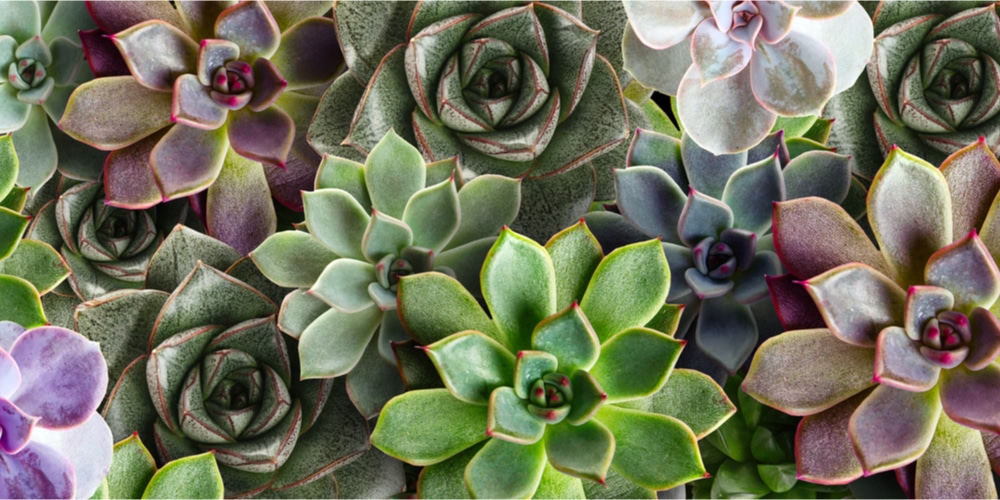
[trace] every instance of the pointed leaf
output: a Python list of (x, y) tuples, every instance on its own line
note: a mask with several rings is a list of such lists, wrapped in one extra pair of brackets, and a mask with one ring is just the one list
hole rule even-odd
[(830, 152), (819, 151), (805, 153), (795, 158), (788, 163), (783, 170), (784, 183), (786, 188), (786, 198), (790, 200), (812, 196), (817, 196), (836, 203), (841, 203), (847, 195), (850, 186), (852, 162), (850, 157)]
[(607, 340), (601, 347), (601, 354), (597, 362), (589, 371), (608, 394), (608, 403), (627, 401), (648, 396), (658, 391), (666, 381), (685, 343), (674, 339), (653, 330), (642, 328), (633, 328), (624, 331)]
[(503, 226), (511, 224), (519, 211), (521, 195), (521, 181), (494, 175), (480, 175), (468, 182), (458, 193), (461, 215), (458, 229), (451, 239), (446, 248), (452, 248), (484, 237), (498, 235)]
[(720, 201), (692, 189), (680, 217), (678, 224), (678, 232), (681, 240), (687, 247), (693, 247), (706, 238), (718, 238), (722, 231), (733, 227), (734, 215), (729, 206)]
[(502, 343), (512, 350), (521, 350), (529, 347), (532, 332), (540, 321), (556, 312), (556, 280), (552, 261), (545, 249), (533, 241), (508, 229), (502, 232), (484, 262), (481, 279), (484, 298), (493, 316), (493, 320), (503, 335)]
[(631, 166), (626, 169), (615, 169), (615, 176), (618, 204), (623, 216), (636, 226), (645, 234), (652, 237), (659, 236), (672, 243), (681, 243), (677, 233), (679, 220), (687, 200), (680, 188), (673, 179), (659, 168), (642, 166)]
[(336, 258), (336, 255), (309, 234), (302, 231), (283, 231), (269, 237), (250, 254), (258, 268), (271, 280), (281, 286), (291, 288), (307, 288), (311, 287), (327, 265)]
[(549, 317), (538, 324), (532, 335), (531, 344), (532, 348), (551, 354), (557, 359), (559, 372), (571, 373), (576, 369), (589, 370), (601, 354), (601, 348), (597, 336), (580, 307), (574, 304), (559, 313)]
[(930, 444), (941, 412), (941, 404), (936, 387), (924, 392), (911, 392), (880, 385), (861, 404), (851, 417), (849, 430), (860, 460), (866, 473), (871, 474), (906, 465), (922, 455)]
[(685, 423), (695, 433), (696, 438), (700, 439), (713, 432), (736, 412), (736, 408), (716, 382), (710, 377), (700, 372), (682, 368), (678, 368), (673, 370), (663, 387), (647, 399), (651, 402), (650, 412), (673, 417)]
[(345, 313), (355, 313), (372, 306), (373, 302), (368, 293), (368, 286), (375, 281), (375, 266), (363, 261), (342, 258), (332, 261), (324, 270), (317, 279), (316, 283), (310, 288), (310, 292), (333, 307)]
[(137, 434), (132, 434), (129, 438), (114, 444), (114, 457), (107, 478), (110, 491), (117, 497), (126, 498), (140, 498), (150, 480), (153, 476), (157, 469), (155, 461), (150, 453), (143, 444)]
[(171, 128), (156, 145), (151, 152), (148, 160), (164, 199), (175, 199), (202, 191), (215, 181), (220, 174), (229, 144), (225, 129), (205, 130), (177, 124)]
[(600, 482), (604, 482), (615, 451), (615, 439), (611, 432), (602, 423), (592, 419), (578, 426), (563, 423), (548, 426), (546, 430), (545, 447), (549, 463), (559, 471), (574, 477)]
[(229, 246), (215, 239), (184, 226), (179, 225), (174, 227), (150, 262), (147, 274), (146, 287), (172, 293), (196, 266), (198, 261), (217, 269), (227, 269), (239, 259), (239, 254)]
[(153, 476), (143, 494), (142, 498), (156, 499), (161, 498), (222, 498), (224, 486), (215, 459), (214, 453), (211, 452), (178, 459), (168, 463)]
[(478, 498), (526, 498), (532, 496), (539, 484), (546, 460), (544, 443), (540, 441), (530, 445), (521, 445), (495, 438), (489, 440), (470, 462), (465, 471), (465, 480), (471, 495)]
[(1000, 190), (1000, 164), (984, 141), (978, 141), (953, 154), (939, 167), (948, 185), (952, 198), (953, 233), (952, 239), (957, 241), (974, 229), (984, 228), (983, 223), (991, 206), (996, 193)]
[(803, 418), (796, 433), (796, 461), (799, 478), (819, 484), (841, 484), (861, 477), (863, 472), (848, 430), (848, 424), (852, 414), (868, 395), (866, 391), (829, 409)]
[(95, 79), (80, 86), (71, 96), (59, 125), (60, 129), (75, 139), (102, 150), (115, 150), (133, 144), (171, 123), (171, 94), (147, 89), (130, 76)]
[(376, 263), (388, 255), (401, 255), (403, 249), (414, 243), (414, 234), (410, 227), (405, 222), (384, 213), (373, 209), (372, 216), (361, 243), (363, 252), (367, 261)]
[(335, 189), (323, 189), (303, 194), (306, 222), (312, 234), (339, 256), (360, 260), (364, 259), (362, 252), (362, 241), (370, 219), (363, 207), (347, 192)]
[(0, 321), (10, 321), (28, 328), (39, 326), (46, 324), (46, 318), (44, 314), (38, 293), (28, 281), (14, 276), (0, 275), (0, 294), (6, 298), (0, 306)]
[(903, 328), (897, 327), (887, 327), (880, 333), (875, 348), (875, 360), (874, 379), (881, 384), (908, 391), (922, 392), (930, 389), (937, 384), (940, 367), (926, 360), (919, 350), (919, 344), (908, 336)]
[(394, 132), (390, 130), (369, 153), (365, 167), (365, 180), (374, 208), (397, 218), (403, 217), (405, 206), (412, 196), (425, 187), (426, 171), (424, 162), (418, 150)]
[(455, 279), (440, 273), (422, 273), (401, 278), (398, 287), (398, 299), (400, 316), (408, 332), (422, 345), (427, 345), (445, 338), (451, 334), (466, 330), (479, 331), (496, 340), (501, 338), (495, 326), (473, 297)]
[(903, 324), (906, 294), (896, 283), (875, 270), (863, 264), (846, 264), (811, 279), (805, 283), (806, 288), (815, 301), (826, 323), (834, 334), (844, 341), (859, 346), (873, 347), (879, 333), (884, 327)]
[(990, 307), (1000, 295), (1000, 271), (984, 244), (974, 231), (967, 236), (939, 250), (930, 256), (924, 271), (924, 283), (941, 287), (951, 292), (954, 296), (956, 310), (969, 311), (975, 306)]
[(250, 2), (232, 6), (221, 13), (218, 17), (215, 24), (215, 33), (217, 37), (231, 41), (240, 46), (241, 57), (252, 58), (267, 58), (274, 54), (280, 43), (281, 34), (274, 18), (265, 4), (261, 2)]
[(20, 277), (30, 282), (40, 294), (45, 294), (54, 288), (68, 276), (70, 270), (57, 252), (47, 244), (34, 240), (26, 239), (21, 242), (9, 257), (0, 261), (0, 274), (10, 275)]
[(515, 357), (498, 342), (481, 333), (473, 331), (467, 331), (452, 335), (426, 347), (426, 351), (452, 395), (465, 402), (476, 404), (487, 404), (490, 399), (490, 395), (497, 387), (513, 385)]
[(513, 443), (525, 445), (534, 444), (542, 438), (547, 426), (545, 422), (528, 410), (526, 399), (519, 397), (511, 387), (498, 387), (492, 391), (488, 401), (489, 409), (487, 420), (487, 435)]
[(187, 34), (166, 22), (158, 20), (151, 20), (112, 35), (111, 39), (119, 50), (137, 82), (150, 89), (165, 92), (173, 91), (175, 78), (179, 75), (194, 72), (198, 56), (198, 45)]
[(971, 371), (968, 367), (962, 366), (943, 371), (940, 386), (942, 406), (950, 419), (964, 426), (988, 432), (998, 432), (1000, 428), (1000, 420), (991, 408), (995, 403), (995, 389), (1000, 386), (1000, 366), (992, 363), (979, 371)]
[(275, 53), (270, 59), (289, 83), (289, 90), (293, 90), (331, 82), (335, 76), (342, 62), (341, 58), (332, 56), (339, 53), (334, 22), (330, 19), (319, 17), (309, 17), (284, 30), (281, 36), (281, 42)]
[(969, 498), (987, 498), (995, 496), (997, 491), (986, 452), (983, 446), (983, 437), (976, 431), (951, 421), (947, 415), (941, 415), (929, 447), (916, 463), (914, 494), (920, 498), (931, 498), (954, 495)]
[(672, 417), (625, 409), (612, 405), (606, 405), (599, 411), (596, 419), (607, 427), (615, 437), (616, 449), (611, 468), (632, 482), (649, 489), (663, 490), (704, 476), (705, 472), (694, 435), (686, 425)]
[(301, 379), (330, 378), (346, 374), (358, 363), (371, 339), (383, 313), (374, 304), (353, 312), (345, 312), (332, 308), (323, 313), (304, 330), (299, 339), (299, 354), (301, 361)]
[(603, 252), (600, 244), (583, 221), (555, 234), (546, 244), (546, 249), (551, 257), (556, 275), (557, 307), (564, 308), (573, 303), (582, 300), (592, 276), (603, 257)]
[(454, 398), (447, 389), (432, 389), (407, 392), (391, 400), (383, 409), (371, 437), (372, 445), (389, 455), (413, 464), (428, 465), (440, 462), (486, 439), (487, 406), (469, 404)]
[(413, 244), (436, 252), (440, 251), (448, 244), (459, 227), (461, 217), (459, 204), (460, 200), (454, 180), (449, 180), (421, 190), (414, 194), (406, 204), (403, 212), (402, 219), (413, 231)]
[(658, 239), (619, 248), (603, 259), (595, 271), (580, 304), (594, 328), (600, 340), (605, 341), (625, 328), (644, 325), (655, 316), (665, 301), (670, 283), (670, 271)]
[[(742, 387), (745, 392), (764, 404), (793, 415), (810, 415), (829, 408), (874, 384), (871, 371), (874, 364), (874, 350), (846, 344), (826, 329), (813, 329), (788, 332), (765, 341), (757, 351)], [(795, 380), (787, 378), (787, 373), (797, 373)]]
[(527, 400), (530, 396), (530, 392), (534, 383), (544, 375), (549, 373), (556, 372), (558, 368), (558, 361), (555, 356), (547, 352), (527, 350), (529, 351), (519, 351), (516, 357), (513, 384), (513, 389), (517, 397)]

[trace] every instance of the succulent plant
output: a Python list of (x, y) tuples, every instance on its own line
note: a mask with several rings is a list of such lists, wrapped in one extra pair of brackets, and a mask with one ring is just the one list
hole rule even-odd
[[(613, 198), (609, 173), (624, 153), (604, 155), (627, 139), (630, 120), (645, 121), (638, 106), (624, 101), (613, 61), (620, 61), (620, 44), (600, 35), (595, 27), (619, 33), (624, 25), (624, 12), (617, 1), (584, 8), (580, 2), (494, 2), (394, 3), (390, 9), (384, 2), (334, 2), (334, 18), (350, 73), (341, 76), (326, 93), (309, 131), (310, 142), (319, 152), (357, 159), (369, 152), (390, 128), (419, 149), (430, 162), (458, 156), (464, 169), (473, 173), (523, 177), (525, 204), (513, 228), (543, 240), (581, 217), (596, 197), (600, 200)], [(355, 110), (343, 108), (345, 104), (361, 101)]]
[(796, 428), (800, 420), (763, 405), (739, 389), (744, 377), (738, 374), (727, 378), (725, 386), (726, 394), (737, 408), (736, 414), (715, 431), (699, 442), (700, 450), (710, 477), (690, 483), (691, 498), (843, 498), (852, 493), (846, 486), (820, 485), (797, 479), (794, 449), (794, 439)]
[(480, 175), (463, 187), (459, 164), (454, 158), (426, 165), (417, 149), (391, 131), (370, 152), (364, 165), (339, 157), (325, 156), (316, 180), (316, 191), (304, 193), (306, 231), (278, 232), (250, 254), (265, 276), (281, 286), (299, 289), (286, 297), (277, 321), (284, 332), (298, 339), (303, 378), (331, 378), (345, 375), (351, 398), (367, 418), (376, 415), (387, 400), (404, 390), (390, 342), (408, 338), (399, 321), (395, 303), (399, 277), (436, 270), (452, 274), (471, 287), (478, 282), (479, 268), (499, 230), (514, 219), (520, 202), (520, 182), (495, 175)]
[[(275, 230), (275, 214), (270, 195), (293, 208), (302, 208), (298, 190), (306, 189), (320, 159), (304, 140), (305, 130), (319, 99), (312, 94), (322, 91), (333, 79), (339, 66), (335, 31), (331, 19), (316, 17), (329, 8), (321, 3), (267, 5), (258, 1), (247, 1), (223, 8), (218, 3), (182, 2), (175, 9), (166, 1), (153, 4), (92, 2), (87, 5), (98, 26), (109, 34), (131, 74), (97, 78), (81, 86), (71, 95), (59, 127), (75, 139), (110, 153), (103, 169), (108, 204), (131, 209), (147, 208), (160, 202), (205, 192), (204, 215), (209, 232), (246, 254)], [(104, 44), (87, 45), (91, 60), (107, 59)]]
[(154, 459), (136, 433), (114, 444), (114, 450), (109, 472), (102, 482), (101, 486), (92, 498), (176, 498), (223, 499), (224, 486), (213, 453), (209, 452), (174, 460), (158, 468)]
[(715, 154), (728, 154), (747, 150), (766, 136), (779, 116), (787, 117), (818, 114), (831, 97), (852, 85), (864, 69), (872, 49), (872, 23), (864, 9), (855, 2), (741, 1), (705, 2), (701, 1), (667, 2), (648, 0), (626, 0), (625, 5), (630, 23), (623, 40), (625, 67), (640, 83), (677, 98), (678, 118), (694, 141)]
[[(915, 494), (919, 497), (958, 496), (972, 498), (997, 496), (989, 463), (998, 457), (995, 446), (986, 446), (1000, 429), (995, 409), (1000, 368), (994, 361), (1000, 350), (1000, 322), (996, 315), (1000, 285), (997, 195), (1000, 190), (1000, 165), (984, 140), (953, 153), (939, 169), (895, 148), (873, 180), (867, 201), (868, 216), (878, 247), (841, 208), (815, 197), (776, 204), (774, 242), (785, 268), (805, 281), (774, 280), (771, 288), (785, 326), (815, 324), (818, 315), (822, 327), (791, 330), (765, 342), (756, 353), (742, 388), (757, 400), (790, 414), (804, 416), (796, 437), (798, 477), (820, 483), (843, 484), (862, 476), (915, 463)], [(802, 307), (803, 290), (812, 298), (815, 308)]]
[(69, 273), (69, 269), (56, 251), (44, 242), (22, 238), (31, 218), (21, 213), (27, 200), (27, 189), (15, 187), (15, 182), (20, 171), (18, 157), (14, 149), (12, 136), (0, 136), (0, 298), (0, 321), (11, 321), (26, 327), (37, 327), (47, 323), (40, 296), (50, 291), (63, 282)]
[[(631, 145), (626, 169), (616, 169), (617, 207), (623, 218), (648, 237), (661, 237), (673, 277), (667, 301), (680, 301), (688, 305), (678, 331), (683, 335), (694, 320), (693, 335), (700, 350), (732, 374), (747, 360), (757, 343), (761, 319), (774, 317), (764, 276), (781, 274), (781, 266), (770, 242), (773, 202), (815, 195), (839, 204), (845, 200), (852, 186), (851, 158), (829, 151), (817, 142), (803, 139), (786, 142), (782, 131), (771, 135), (748, 151), (729, 155), (712, 155), (686, 134), (680, 140), (650, 131), (638, 130)], [(853, 181), (856, 192), (864, 189)]]
[(545, 247), (508, 229), (502, 232), (483, 265), (481, 284), (489, 315), (459, 282), (439, 272), (401, 277), (399, 288), (400, 317), (410, 334), (424, 347), (446, 388), (412, 390), (394, 398), (383, 410), (371, 438), (374, 446), (411, 464), (424, 466), (416, 492), (422, 497), (599, 497), (610, 494), (625, 497), (652, 497), (654, 490), (666, 489), (705, 475), (696, 442), (735, 411), (719, 387), (707, 376), (682, 369), (670, 375), (684, 342), (670, 338), (681, 308), (665, 304), (670, 272), (658, 242), (654, 240), (623, 247), (605, 257), (597, 241), (582, 222), (554, 236)]
[(111, 432), (104, 420), (96, 411), (108, 383), (107, 367), (98, 345), (75, 332), (64, 328), (46, 326), (28, 329), (9, 321), (0, 321), (0, 426), (3, 430), (0, 448), (0, 496), (7, 498), (87, 498), (97, 490), (108, 471), (112, 457)]
[(25, 1), (9, 5), (0, 16), (0, 66), (6, 75), (0, 82), (0, 134), (11, 134), (22, 161), (17, 183), (24, 187), (37, 188), (53, 175), (57, 168), (69, 175), (77, 177), (101, 165), (101, 152), (72, 140), (54, 126), (62, 116), (69, 96), (79, 84), (93, 77), (85, 62), (77, 31), (93, 28), (94, 24), (83, 3), (74, 1), (52, 2)]
[[(81, 305), (75, 318), (83, 334), (100, 342), (109, 360), (109, 371), (116, 382), (103, 411), (117, 441), (137, 432), (144, 442), (155, 443), (159, 458), (165, 462), (213, 450), (225, 483), (226, 496), (277, 495), (279, 491), (294, 497), (307, 496), (309, 484), (361, 455), (367, 448), (367, 424), (351, 405), (343, 385), (327, 381), (300, 381), (295, 345), (279, 332), (274, 318), (278, 309), (271, 290), (260, 291), (247, 282), (270, 284), (247, 259), (217, 240), (178, 225), (151, 261), (145, 290), (120, 290)], [(212, 264), (228, 267), (226, 274)], [(381, 481), (394, 481), (389, 473)]]
[(850, 89), (830, 101), (824, 115), (836, 118), (830, 140), (841, 152), (855, 156), (857, 173), (866, 178), (873, 177), (894, 145), (934, 164), (983, 135), (993, 152), (1000, 150), (1000, 108), (997, 104), (1000, 81), (1000, 32), (996, 27), (999, 22), (995, 5), (987, 2), (881, 2), (873, 13), (875, 34), (874, 51), (866, 72)]

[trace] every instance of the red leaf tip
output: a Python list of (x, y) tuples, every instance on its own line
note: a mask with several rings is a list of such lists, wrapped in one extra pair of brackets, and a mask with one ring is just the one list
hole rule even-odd
[(892, 144), (891, 148), (889, 149), (892, 151), (894, 151), (900, 148), (895, 144)]
[(708, 478), (712, 477), (711, 473), (707, 472), (701, 477), (704, 478)]
[(981, 144), (985, 144), (986, 140), (984, 135), (980, 135), (978, 139), (978, 142)]

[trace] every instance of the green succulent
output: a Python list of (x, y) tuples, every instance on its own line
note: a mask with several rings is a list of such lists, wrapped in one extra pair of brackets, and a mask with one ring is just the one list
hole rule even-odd
[(984, 139), (953, 154), (938, 168), (895, 148), (873, 180), (866, 208), (877, 246), (845, 211), (824, 199), (808, 198), (778, 203), (775, 208), (774, 242), (792, 280), (771, 283), (774, 300), (788, 331), (765, 342), (756, 353), (742, 388), (756, 400), (790, 414), (804, 417), (796, 437), (798, 477), (827, 484), (845, 484), (866, 475), (913, 465), (914, 493), (919, 498), (954, 496), (970, 498), (995, 497), (997, 492), (990, 464), (997, 460), (996, 434), (1000, 429), (997, 411), (1000, 381), (1000, 322), (997, 318), (1000, 275), (995, 259), (1000, 255), (1000, 164)]
[(794, 448), (796, 428), (800, 420), (763, 405), (739, 389), (744, 377), (739, 374), (726, 378), (725, 393), (737, 408), (737, 413), (714, 432), (698, 443), (710, 477), (690, 483), (690, 493), (693, 498), (843, 498), (851, 493), (847, 487), (814, 484), (797, 478)]
[(982, 136), (994, 153), (1000, 150), (1000, 32), (995, 27), (1000, 20), (995, 3), (979, 1), (945, 2), (885, 1), (867, 6), (874, 24), (874, 49), (866, 72), (850, 88), (830, 101), (823, 114), (836, 119), (830, 141), (840, 152), (854, 156), (858, 174), (869, 179), (873, 177), (894, 145), (933, 164), (939, 164), (948, 156)]
[(458, 156), (464, 169), (476, 174), (494, 174), (523, 178), (524, 204), (513, 228), (541, 241), (580, 218), (595, 200), (611, 200), (614, 195), (610, 169), (621, 163), (631, 129), (650, 126), (640, 106), (623, 98), (620, 37), (627, 21), (622, 3), (566, 1), (540, 2), (504, 1), (409, 2), (334, 2), (334, 19), (349, 72), (339, 77), (325, 94), (309, 131), (309, 141), (319, 152), (358, 159), (367, 154), (390, 128), (418, 148), (429, 162)]
[[(772, 203), (815, 195), (839, 204), (864, 198), (864, 187), (851, 176), (851, 158), (832, 151), (819, 142), (805, 137), (786, 139), (783, 130), (772, 134), (750, 149), (737, 154), (715, 155), (701, 147), (685, 133), (678, 139), (641, 128), (635, 134), (624, 169), (616, 169), (617, 207), (623, 218), (646, 237), (660, 237), (671, 269), (672, 282), (667, 300), (687, 304), (679, 330), (684, 337), (689, 330), (700, 350), (732, 374), (748, 359), (760, 338), (772, 334), (769, 324), (776, 325), (765, 278), (783, 273), (771, 241)], [(821, 139), (829, 124), (812, 120), (806, 121), (808, 127), (817, 127), (809, 136)], [(863, 214), (863, 204), (854, 202), (855, 214)]]
[(52, 176), (58, 167), (63, 173), (75, 177), (86, 171), (101, 168), (103, 155), (98, 151), (72, 140), (55, 125), (62, 117), (70, 94), (82, 83), (94, 77), (84, 59), (77, 31), (95, 28), (84, 1), (43, 2), (33, 0), (7, 4), (0, 14), (0, 66), (5, 76), (0, 82), (0, 134), (11, 134), (15, 147), (23, 160), (17, 180), (18, 185), (36, 189)]
[[(324, 495), (309, 489), (312, 482), (364, 455), (370, 468), (390, 459), (367, 453), (368, 424), (350, 403), (345, 386), (332, 380), (300, 381), (294, 340), (281, 335), (276, 325), (277, 303), (286, 292), (263, 278), (248, 258), (241, 258), (233, 248), (180, 225), (166, 239), (150, 263), (145, 290), (120, 290), (87, 302), (77, 309), (76, 322), (84, 335), (101, 343), (114, 385), (103, 411), (117, 441), (137, 432), (144, 442), (155, 443), (158, 456), (164, 462), (213, 450), (229, 496), (290, 495), (294, 497)], [(397, 463), (375, 481), (369, 475), (353, 474), (339, 479), (345, 485), (368, 479), (375, 485), (398, 484), (402, 489), (402, 467)]]
[(685, 343), (671, 338), (681, 307), (664, 304), (670, 272), (657, 240), (622, 247), (605, 257), (597, 241), (582, 222), (554, 236), (544, 247), (508, 229), (502, 232), (482, 266), (481, 285), (489, 315), (459, 282), (439, 272), (402, 277), (399, 288), (400, 317), (409, 332), (424, 348), (446, 388), (414, 390), (396, 397), (384, 407), (371, 438), (374, 447), (409, 463), (424, 466), (416, 492), (422, 497), (484, 498), (543, 497), (654, 497), (654, 491), (670, 488), (705, 475), (696, 440), (720, 425), (735, 410), (720, 388), (706, 375), (672, 368)]
[(401, 276), (437, 270), (448, 273), (472, 287), (478, 280), (479, 267), (500, 229), (514, 220), (520, 201), (520, 182), (495, 175), (481, 175), (463, 186), (457, 159), (425, 164), (418, 150), (391, 131), (372, 150), (363, 165), (341, 157), (325, 156), (316, 180), (316, 190), (303, 194), (306, 231), (285, 231), (270, 237), (250, 255), (263, 274), (282, 287), (299, 288), (285, 299), (277, 320), (281, 330), (298, 339), (303, 379), (345, 377), (353, 401), (366, 417), (375, 416), (389, 398), (404, 391), (390, 342), (407, 340), (396, 311), (396, 290)]
[[(125, 74), (103, 75), (78, 87), (69, 98), (59, 127), (76, 140), (109, 153), (102, 169), (108, 203), (118, 207), (142, 210), (166, 201), (198, 194), (209, 233), (246, 254), (276, 230), (276, 215), (271, 195), (290, 208), (301, 209), (300, 190), (306, 189), (320, 159), (305, 141), (305, 131), (319, 101), (317, 96), (332, 82), (340, 66), (333, 20), (321, 17), (330, 7), (320, 2), (274, 2), (272, 6), (258, 0), (237, 2), (160, 2), (89, 2), (90, 14), (107, 37), (90, 36), (105, 43), (87, 43), (91, 60), (124, 59)], [(102, 174), (98, 168), (83, 177), (94, 181)]]
[(22, 214), (27, 198), (28, 189), (14, 187), (20, 171), (18, 156), (15, 151), (12, 135), (0, 136), (0, 298), (0, 321), (11, 321), (27, 328), (41, 326), (47, 323), (42, 304), (42, 296), (62, 283), (70, 272), (62, 258), (51, 246), (41, 241), (22, 238), (31, 218)]
[(110, 469), (101, 486), (91, 498), (92, 500), (116, 498), (135, 499), (162, 498), (222, 499), (224, 490), (222, 477), (212, 451), (171, 461), (158, 468), (154, 459), (136, 433), (127, 438), (115, 443), (113, 456)]

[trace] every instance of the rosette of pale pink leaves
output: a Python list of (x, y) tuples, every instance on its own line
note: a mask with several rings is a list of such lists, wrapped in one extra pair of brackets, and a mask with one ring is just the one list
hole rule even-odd
[(301, 209), (300, 189), (307, 189), (320, 159), (305, 141), (305, 131), (319, 101), (317, 95), (332, 81), (340, 65), (333, 21), (320, 16), (330, 7), (319, 3), (280, 3), (272, 8), (258, 0), (229, 5), (206, 2), (178, 2), (176, 10), (166, 2), (94, 2), (87, 5), (99, 27), (108, 33), (115, 46), (109, 48), (96, 43), (87, 46), (91, 59), (101, 61), (121, 56), (129, 71), (128, 75), (99, 77), (77, 88), (70, 97), (59, 127), (75, 139), (110, 153), (103, 169), (108, 204), (129, 209), (147, 208), (165, 201), (205, 192), (200, 204), (209, 233), (246, 254), (276, 229), (276, 217), (271, 195), (290, 208)]
[(0, 498), (87, 498), (97, 490), (108, 471), (112, 460), (112, 440), (110, 428), (96, 411), (108, 384), (107, 366), (98, 345), (75, 332), (64, 328), (45, 326), (27, 330), (16, 323), (3, 320), (0, 324)]
[(687, 132), (703, 147), (717, 154), (743, 151), (757, 143), (771, 130), (778, 116), (786, 117), (818, 114), (833, 95), (851, 86), (864, 69), (872, 48), (873, 32), (871, 19), (857, 2), (821, 1), (812, 2), (784, 1), (696, 1), (678, 2), (642, 0), (625, 0), (630, 24), (623, 41), (625, 67), (640, 83), (677, 98), (679, 118)]
[[(1000, 322), (997, 318), (1000, 276), (995, 260), (1000, 254), (1000, 217), (997, 194), (1000, 189), (1000, 164), (982, 140), (951, 155), (939, 169), (896, 148), (873, 180), (867, 202), (868, 216), (878, 247), (869, 240), (861, 229), (840, 207), (814, 197), (776, 204), (773, 242), (786, 268), (804, 282), (774, 279), (771, 290), (783, 322), (790, 331), (764, 342), (756, 354), (743, 387), (753, 398), (790, 414), (804, 416), (796, 437), (798, 477), (820, 483), (845, 484), (865, 475), (905, 467), (899, 475), (917, 497), (995, 497), (997, 493), (990, 467), (998, 457), (1000, 366), (995, 361), (1000, 349)], [(815, 308), (804, 307), (803, 292), (807, 292)]]

